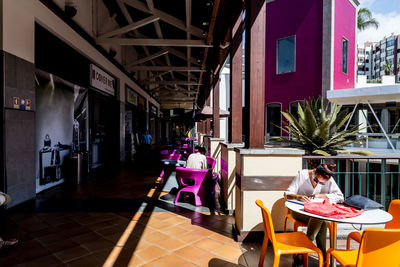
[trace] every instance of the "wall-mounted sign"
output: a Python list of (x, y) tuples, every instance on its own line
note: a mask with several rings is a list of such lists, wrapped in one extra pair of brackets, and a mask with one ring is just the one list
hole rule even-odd
[(31, 100), (29, 99), (25, 99), (25, 106), (26, 110), (30, 110), (31, 108)]
[(19, 109), (20, 103), (20, 98), (18, 97), (13, 97), (13, 107), (17, 109)]
[(134, 90), (127, 86), (126, 88), (127, 92), (127, 102), (136, 106), (138, 105), (138, 95)]
[(152, 110), (150, 110), (152, 114), (157, 115), (157, 109), (154, 105), (150, 105), (150, 109)]
[(144, 109), (146, 109), (146, 99), (143, 97), (139, 95), (138, 100), (138, 106)]
[(116, 80), (111, 76), (104, 71), (93, 64), (90, 64), (90, 85), (102, 91), (112, 95), (114, 96), (115, 94)]

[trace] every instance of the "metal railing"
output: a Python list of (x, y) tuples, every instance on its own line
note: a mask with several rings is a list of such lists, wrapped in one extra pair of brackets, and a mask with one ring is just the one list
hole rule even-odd
[(386, 210), (393, 199), (400, 199), (400, 157), (362, 156), (345, 156), (330, 156), (326, 157), (320, 156), (303, 156), (303, 167), (308, 169), (311, 162), (315, 164), (334, 161), (337, 165), (336, 174), (334, 178), (346, 198), (353, 195), (361, 195), (374, 200), (382, 204)]

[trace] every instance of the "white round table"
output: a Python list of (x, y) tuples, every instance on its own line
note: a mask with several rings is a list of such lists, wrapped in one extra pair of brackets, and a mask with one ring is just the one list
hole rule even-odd
[[(332, 228), (332, 237), (330, 237), (330, 243), (331, 247), (336, 249), (337, 233), (337, 223), (360, 224), (383, 224), (389, 222), (393, 219), (392, 215), (385, 211), (379, 209), (369, 210), (364, 211), (361, 215), (352, 218), (338, 219), (331, 218), (322, 216), (307, 212), (304, 209), (304, 205), (290, 200), (285, 201), (285, 206), (290, 210), (310, 217), (319, 219), (331, 222)], [(332, 266), (336, 266), (336, 261), (334, 258), (330, 261), (332, 262)]]

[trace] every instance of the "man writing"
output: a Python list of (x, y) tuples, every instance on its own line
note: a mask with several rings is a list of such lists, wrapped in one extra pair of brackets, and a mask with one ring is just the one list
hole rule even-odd
[(197, 152), (190, 154), (187, 160), (186, 168), (197, 169), (206, 169), (208, 168), (207, 161), (205, 154), (205, 149), (204, 147), (196, 146), (195, 148), (195, 152), (197, 149)]

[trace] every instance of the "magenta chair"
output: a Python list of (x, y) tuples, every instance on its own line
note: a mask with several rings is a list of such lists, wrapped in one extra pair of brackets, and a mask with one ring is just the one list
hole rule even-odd
[(182, 149), (188, 149), (188, 144), (182, 144)]
[(209, 169), (213, 170), (216, 164), (216, 159), (214, 159), (214, 158), (210, 156), (206, 156), (207, 162), (207, 166), (208, 164)]
[[(201, 206), (205, 198), (205, 191), (202, 185), (205, 178), (209, 170), (207, 169), (193, 169), (180, 167), (176, 167), (176, 175), (180, 183), (184, 187), (178, 191), (177, 195), (174, 202), (175, 204), (178, 202), (181, 192), (188, 192), (194, 194), (195, 202), (195, 206)], [(194, 181), (194, 185), (189, 185), (184, 182), (184, 179), (189, 179)]]
[(182, 155), (180, 154), (170, 154), (168, 158), (170, 160), (180, 160), (180, 159)]

